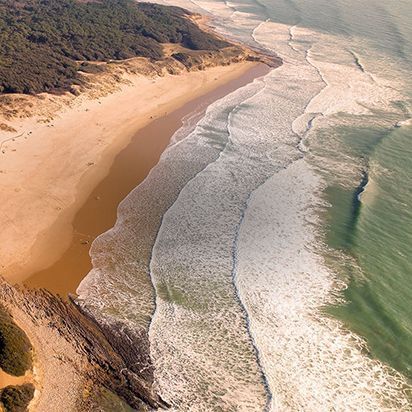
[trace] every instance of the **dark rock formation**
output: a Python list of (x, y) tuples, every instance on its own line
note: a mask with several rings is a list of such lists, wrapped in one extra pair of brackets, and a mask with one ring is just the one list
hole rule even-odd
[(83, 360), (80, 372), (86, 380), (91, 380), (94, 385), (104, 387), (116, 394), (134, 409), (141, 410), (147, 405), (153, 409), (169, 407), (153, 390), (153, 368), (150, 361), (148, 343), (147, 338), (139, 336), (130, 329), (123, 325), (100, 325), (89, 315), (82, 311), (72, 299), (66, 301), (44, 290), (31, 290), (21, 287), (12, 286), (3, 281), (0, 285), (0, 298), (7, 309), (17, 308), (29, 316), (34, 325), (42, 325), (55, 330), (65, 340), (71, 345)]

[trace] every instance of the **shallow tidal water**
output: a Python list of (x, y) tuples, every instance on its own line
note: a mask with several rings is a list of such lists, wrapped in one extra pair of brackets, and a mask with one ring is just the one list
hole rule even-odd
[[(121, 204), (117, 227), (109, 233), (111, 246), (105, 249), (102, 240), (95, 248), (95, 260), (114, 268), (113, 239), (128, 239), (121, 248), (122, 266), (106, 285), (114, 292), (99, 296), (99, 266), (85, 280), (80, 294), (87, 304), (87, 288), (94, 290), (94, 302), (117, 309), (106, 314), (140, 327), (147, 323), (158, 391), (178, 411), (248, 411), (411, 410), (412, 348), (411, 276), (412, 220), (411, 102), (412, 36), (412, 9), (406, 0), (384, 3), (376, 1), (326, 0), (193, 1), (181, 0), (178, 5), (209, 15), (215, 28), (225, 35), (283, 59), (283, 66), (212, 104), (197, 125), (181, 129), (147, 179)], [(139, 303), (139, 286), (133, 282), (135, 272), (141, 269), (139, 232), (151, 215), (143, 207), (152, 187), (160, 190), (150, 204), (166, 205), (150, 256), (150, 267), (147, 274), (156, 297), (154, 315)]]

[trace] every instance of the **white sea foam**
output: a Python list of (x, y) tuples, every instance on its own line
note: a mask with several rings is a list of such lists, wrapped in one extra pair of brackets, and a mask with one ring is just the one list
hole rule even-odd
[(272, 394), (271, 411), (312, 411), (349, 410), (353, 411), (408, 410), (407, 398), (401, 394), (405, 383), (403, 379), (378, 362), (370, 359), (361, 352), (365, 344), (358, 338), (342, 328), (338, 322), (321, 314), (321, 307), (331, 302), (331, 297), (336, 291), (335, 276), (327, 270), (315, 251), (317, 226), (307, 222), (316, 220), (317, 193), (320, 184), (319, 177), (301, 160), (275, 175), (254, 192), (249, 202), (239, 236), (237, 254), (238, 259), (236, 280), (242, 300), (249, 314), (250, 326)]
[(151, 274), (157, 293), (157, 306), (150, 332), (152, 355), (156, 369), (156, 377), (162, 396), (174, 405), (177, 410), (261, 410), (265, 404), (265, 392), (260, 372), (257, 366), (253, 347), (249, 341), (245, 320), (232, 284), (232, 247), (235, 235), (234, 230), (240, 218), (241, 209), (251, 187), (264, 178), (269, 170), (252, 170), (258, 152), (253, 153), (249, 149), (252, 140), (263, 150), (268, 137), (257, 133), (253, 123), (247, 122), (248, 128), (242, 125), (243, 131), (251, 140), (244, 139), (245, 147), (238, 144), (239, 135), (232, 132), (239, 127), (239, 115), (250, 102), (258, 97), (265, 86), (262, 81), (255, 94), (247, 99), (241, 90), (235, 93), (241, 103), (231, 111), (228, 121), (229, 139), (228, 144), (217, 160), (199, 173), (184, 187), (176, 201), (165, 215), (153, 251)]
[[(208, 107), (205, 115), (188, 137), (184, 140), (180, 129), (172, 145), (167, 148), (156, 167), (152, 169), (148, 177), (121, 202), (118, 209), (118, 218), (114, 227), (97, 238), (93, 243), (91, 250), (93, 269), (83, 280), (79, 286), (77, 292), (81, 301), (100, 318), (106, 321), (112, 318), (127, 322), (146, 330), (154, 309), (153, 287), (149, 275), (149, 264), (152, 248), (164, 213), (171, 206), (186, 183), (211, 162), (215, 161), (228, 142), (227, 123), (228, 114), (239, 103), (235, 96), (229, 95)], [(245, 98), (255, 93), (255, 85), (252, 84), (242, 89)]]
[[(151, 272), (157, 295), (156, 312), (149, 331), (156, 378), (161, 395), (180, 411), (205, 410), (262, 410), (265, 404), (265, 395), (241, 304), (236, 297), (236, 291), (233, 285), (234, 253), (233, 247), (246, 202), (251, 193), (276, 171), (286, 167), (301, 156), (297, 146), (300, 138), (291, 130), (291, 119), (298, 117), (304, 110), (308, 102), (324, 87), (314, 68), (308, 65), (293, 71), (287, 63), (265, 77), (258, 92), (246, 99), (241, 89), (234, 93), (240, 102), (231, 112), (228, 120), (229, 142), (217, 160), (199, 173), (183, 188), (174, 204), (165, 215), (153, 249)], [(298, 81), (306, 86), (297, 90), (295, 86)]]
[[(410, 405), (402, 389), (407, 385), (402, 377), (383, 365), (366, 357), (361, 350), (365, 343), (344, 329), (337, 321), (322, 315), (320, 308), (331, 301), (331, 296), (336, 295), (336, 278), (325, 267), (313, 247), (317, 242), (315, 227), (307, 223), (307, 219), (313, 220), (317, 217), (312, 206), (318, 204), (319, 179), (302, 159), (276, 174), (254, 192), (248, 206), (238, 239), (236, 280), (240, 296), (250, 319), (250, 328), (272, 395), (271, 409), (275, 411), (294, 410), (322, 411), (331, 410), (407, 410)], [(390, 102), (403, 98), (397, 90), (353, 65), (353, 57), (334, 38), (305, 29), (293, 28), (286, 48), (286, 27), (267, 21), (254, 34), (256, 40), (270, 48), (275, 37), (279, 55), (287, 62), (293, 61), (295, 71), (308, 64), (317, 70), (324, 87), (306, 106), (304, 113), (292, 122), (293, 131), (303, 139), (315, 123), (325, 127), (331, 124), (328, 116), (343, 112), (347, 115), (368, 115), (373, 110), (392, 110)], [(334, 46), (333, 59), (327, 57)], [(304, 51), (306, 62), (300, 58)], [(341, 160), (338, 170), (343, 170)]]
[[(313, 248), (316, 230), (307, 224), (308, 219), (317, 220), (312, 207), (317, 201), (319, 179), (302, 159), (296, 149), (309, 150), (301, 140), (316, 133), (313, 128), (330, 126), (331, 116), (342, 113), (359, 116), (370, 114), (373, 109), (390, 108), (391, 101), (400, 97), (397, 91), (383, 82), (377, 87), (377, 76), (370, 75), (356, 65), (353, 55), (334, 38), (305, 29), (262, 21), (253, 28), (250, 37), (262, 47), (281, 56), (285, 64), (265, 78), (266, 88), (232, 111), (229, 122), (230, 142), (217, 161), (212, 163), (185, 186), (174, 204), (165, 215), (154, 249), (151, 265), (152, 278), (158, 293), (156, 313), (151, 326), (150, 336), (159, 392), (179, 410), (262, 410), (261, 391), (251, 392), (251, 384), (258, 384), (245, 336), (249, 330), (272, 395), (270, 408), (275, 411), (292, 410), (326, 411), (331, 409), (362, 410), (407, 409), (407, 400), (401, 390), (405, 382), (393, 371), (367, 358), (361, 350), (364, 342), (344, 329), (338, 322), (321, 314), (320, 307), (328, 302), (336, 291), (337, 279), (325, 267)], [(243, 30), (256, 24), (246, 13), (240, 12), (229, 15)], [(336, 52), (331, 60), (321, 44), (326, 43)], [(201, 6), (217, 14), (211, 1)], [(251, 196), (243, 223), (244, 206), (252, 192)], [(243, 304), (249, 325), (241, 316)], [(249, 368), (239, 371), (238, 364), (247, 364)], [(229, 281), (235, 275), (236, 291)], [(351, 74), (349, 83), (342, 74), (346, 72)], [(343, 161), (335, 164), (344, 172)], [(240, 302), (233, 295), (237, 291)]]
[(412, 126), (412, 119), (405, 119), (407, 120), (399, 121), (396, 125), (396, 127), (403, 127)]

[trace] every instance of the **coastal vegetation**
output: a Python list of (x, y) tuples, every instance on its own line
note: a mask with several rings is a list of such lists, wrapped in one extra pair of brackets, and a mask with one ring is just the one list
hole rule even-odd
[(30, 369), (32, 365), (31, 346), (30, 342), (26, 335), (15, 323), (11, 317), (4, 308), (0, 307), (0, 368), (7, 373), (11, 375), (18, 376), (24, 375), (26, 371)]
[(189, 17), (190, 13), (180, 8), (146, 3), (136, 3), (131, 0), (112, 0), (90, 1), (62, 0), (2, 0), (0, 4), (0, 92), (33, 94), (52, 91), (69, 90), (71, 85), (81, 83), (81, 72), (97, 70), (84, 63), (101, 61), (122, 60), (138, 56), (145, 57), (156, 61), (163, 58), (162, 43), (176, 43), (192, 50), (217, 50), (229, 44), (208, 33), (203, 32)]
[(0, 391), (0, 404), (5, 412), (23, 412), (27, 411), (28, 406), (33, 397), (35, 389), (32, 384), (25, 384), (18, 386), (8, 386)]

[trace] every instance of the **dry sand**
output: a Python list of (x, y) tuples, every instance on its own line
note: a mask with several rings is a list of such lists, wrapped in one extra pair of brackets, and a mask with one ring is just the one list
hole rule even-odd
[[(138, 75), (129, 76), (130, 84), (121, 86), (120, 90), (108, 96), (93, 100), (83, 100), (80, 104), (61, 110), (50, 123), (39, 123), (37, 118), (23, 119), (9, 123), (17, 132), (0, 132), (0, 181), (1, 195), (0, 218), (0, 273), (7, 279), (14, 282), (24, 281), (33, 274), (49, 267), (59, 259), (69, 247), (73, 238), (73, 222), (77, 213), (89, 198), (88, 212), (81, 219), (91, 226), (91, 234), (78, 234), (76, 241), (86, 252), (86, 260), (89, 245), (92, 239), (114, 223), (116, 205), (132, 187), (138, 184), (156, 162), (169, 141), (170, 133), (141, 135), (142, 144), (135, 146), (136, 158), (130, 157), (126, 166), (136, 169), (130, 173), (138, 180), (129, 182), (126, 187), (118, 181), (112, 181), (111, 188), (116, 190), (108, 210), (96, 207), (102, 198), (91, 193), (110, 171), (115, 158), (131, 141), (138, 131), (152, 122), (196, 99), (222, 87), (219, 95), (225, 94), (256, 77), (256, 63), (243, 62), (226, 66), (219, 66), (196, 72), (186, 72), (177, 76), (167, 75), (163, 77), (150, 78)], [(71, 278), (70, 268), (81, 267), (87, 270), (74, 254), (65, 274), (53, 272), (42, 278), (41, 274), (34, 277), (32, 285), (47, 287), (56, 292), (74, 291), (81, 277)], [(88, 217), (98, 213), (108, 215), (106, 226), (96, 226)], [(186, 106), (186, 111), (169, 120), (174, 123), (168, 131), (175, 130), (180, 124), (180, 118), (194, 108)], [(90, 195), (96, 206), (90, 205)]]
[(33, 379), (31, 371), (28, 371), (25, 375), (21, 376), (14, 376), (7, 373), (1, 369), (0, 370), (0, 389), (10, 385), (21, 385), (27, 383), (32, 383)]

